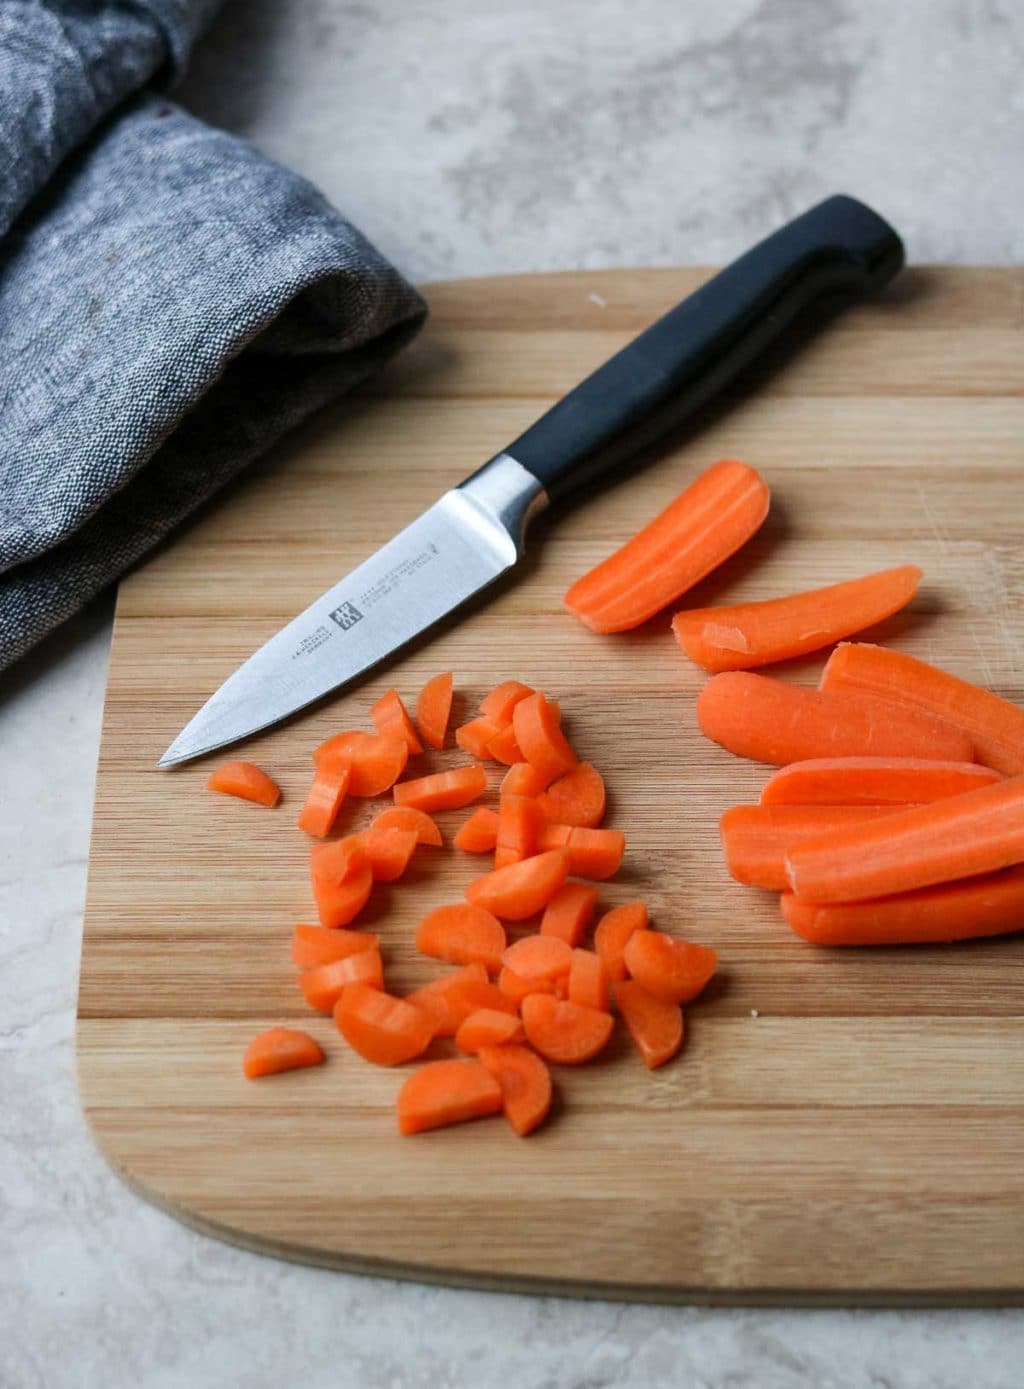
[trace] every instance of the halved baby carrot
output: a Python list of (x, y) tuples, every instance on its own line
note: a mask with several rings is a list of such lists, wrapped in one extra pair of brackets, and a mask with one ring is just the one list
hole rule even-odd
[(763, 806), (801, 805), (887, 805), (894, 806), (926, 803), (962, 793), (999, 780), (1002, 775), (992, 768), (973, 762), (953, 762), (916, 758), (836, 757), (814, 759), (792, 763), (772, 775), (762, 789), (760, 801)]
[(435, 1036), (454, 1036), (464, 1013), (464, 1003), (452, 1004), (450, 995), (453, 988), (471, 981), (478, 984), (487, 984), (487, 972), (482, 964), (476, 962), (452, 971), (407, 995), (407, 1000), (422, 1008), (430, 1014), (435, 1024)]
[(564, 598), (565, 607), (595, 632), (608, 633), (635, 628), (674, 601), (741, 547), (760, 527), (769, 509), (769, 487), (756, 470), (739, 461), (723, 460), (709, 467), (658, 516), (620, 548), (570, 587)]
[(590, 1060), (606, 1046), (613, 1030), (614, 1020), (610, 1014), (572, 1002), (560, 1000), (547, 993), (533, 993), (522, 1001), (521, 1012), (527, 1040), (545, 1059), (562, 1064), (579, 1064)]
[(540, 834), (546, 823), (546, 819), (537, 801), (533, 798), (511, 795), (502, 795), (500, 803), (495, 848), (494, 865), (496, 869), (521, 861), (537, 852)]
[(380, 939), (377, 934), (340, 928), (332, 929), (321, 926), (300, 924), (295, 927), (292, 938), (291, 955), (293, 961), (300, 969), (313, 969), (367, 950), (379, 949)]
[(987, 873), (1024, 862), (1024, 779), (1023, 775), (929, 804), (895, 810), (884, 817), (838, 828), (793, 846), (786, 860), (790, 889), (802, 900), (814, 903), (859, 901)]
[(520, 977), (529, 980), (553, 980), (568, 976), (573, 956), (572, 948), (563, 940), (557, 937), (533, 934), (523, 937), (506, 948), (502, 956), (502, 964)]
[(352, 984), (344, 989), (333, 1008), (334, 1021), (340, 1033), (359, 1055), (377, 1065), (392, 1066), (401, 1064), (418, 1056), (428, 1047), (434, 1036), (434, 1023), (429, 1013), (405, 999), (395, 997), (362, 984)]
[(335, 735), (319, 745), (312, 756), (318, 769), (350, 768), (347, 793), (359, 797), (373, 797), (389, 789), (398, 779), (405, 767), (410, 751), (405, 739), (355, 730)]
[(554, 979), (525, 979), (504, 965), (496, 981), (499, 989), (516, 1009), (527, 995), (534, 992), (557, 992), (557, 987), (562, 981)]
[(713, 676), (703, 688), (696, 705), (697, 719), (704, 734), (737, 755), (777, 765), (826, 756), (898, 756), (960, 761), (973, 761), (973, 746), (966, 734), (922, 711), (858, 693), (824, 693), (749, 672), (736, 671)]
[(255, 764), (242, 761), (234, 761), (223, 764), (211, 773), (206, 783), (208, 789), (270, 807), (275, 806), (280, 798), (280, 789), (271, 777)]
[(462, 965), (479, 962), (493, 975), (501, 968), (501, 957), (506, 945), (505, 931), (499, 920), (481, 905), (458, 903), (437, 907), (421, 920), (416, 935), (416, 947), (421, 953)]
[(802, 840), (809, 839), (835, 828), (892, 813), (893, 807), (872, 805), (861, 806), (801, 805), (781, 805), (734, 806), (721, 816), (719, 827), (727, 869), (735, 880), (748, 886), (779, 891), (788, 888), (786, 858), (791, 849)]
[(300, 974), (298, 983), (307, 1001), (313, 1008), (326, 1013), (331, 1011), (344, 989), (357, 983), (376, 990), (383, 989), (383, 971), (380, 950), (374, 949), (356, 953)]
[(486, 771), (480, 763), (469, 765), (399, 783), (394, 786), (393, 793), (396, 804), (429, 812), (461, 808), (481, 796), (487, 788)]
[(624, 962), (629, 973), (646, 991), (668, 1002), (683, 1003), (695, 998), (708, 984), (717, 966), (717, 953), (712, 948), (668, 936), (659, 931), (641, 930), (631, 935), (624, 948)]
[(372, 706), (371, 717), (379, 732), (383, 735), (406, 743), (409, 753), (414, 755), (422, 753), (423, 748), (413, 723), (400, 697), (394, 689), (390, 689)]
[(569, 858), (569, 873), (593, 880), (604, 880), (613, 876), (621, 864), (625, 846), (625, 837), (621, 831), (612, 829), (593, 829), (548, 823), (540, 832), (538, 844), (541, 851), (562, 847), (567, 850)]
[(568, 856), (564, 849), (559, 848), (501, 868), (474, 880), (465, 891), (469, 901), (505, 920), (515, 921), (524, 920), (542, 910), (565, 880), (568, 870)]
[(673, 631), (680, 646), (694, 662), (709, 671), (743, 670), (797, 657), (822, 648), (884, 620), (905, 606), (916, 593), (923, 572), (914, 565), (905, 565), (829, 586), (761, 602), (679, 611), (672, 620)]
[(596, 952), (575, 947), (571, 955), (567, 995), (569, 1001), (603, 1011), (609, 1011), (609, 979), (603, 960)]
[(413, 1072), (403, 1084), (397, 1099), (398, 1127), (403, 1136), (498, 1113), (502, 1110), (502, 1090), (497, 1080), (476, 1060), (447, 1059), (428, 1063)]
[(522, 1025), (518, 1017), (504, 1010), (481, 1008), (468, 1015), (459, 1026), (455, 1036), (455, 1044), (460, 1050), (470, 1054), (476, 1054), (482, 1046), (521, 1042), (524, 1037)]
[(507, 1120), (519, 1136), (526, 1136), (541, 1124), (549, 1112), (552, 1098), (552, 1085), (550, 1072), (541, 1058), (527, 1046), (512, 1044), (499, 1046), (482, 1046), (478, 1053), (478, 1060), (498, 1082), (501, 1089), (503, 1108)]
[(378, 829), (391, 828), (416, 831), (419, 844), (442, 848), (443, 840), (440, 829), (432, 818), (423, 811), (407, 806), (392, 806), (380, 812), (373, 820), (371, 828)]
[(346, 765), (317, 769), (303, 808), (297, 820), (297, 826), (309, 834), (322, 838), (329, 834), (345, 796), (350, 776), (350, 768)]
[(468, 853), (481, 853), (494, 851), (497, 842), (498, 824), (498, 813), (489, 807), (479, 806), (472, 813), (454, 836), (453, 843), (456, 848)]
[(417, 846), (418, 835), (415, 829), (383, 828), (371, 828), (362, 832), (374, 881), (390, 882), (400, 878), (407, 868)]
[(537, 799), (548, 821), (580, 827), (593, 828), (601, 824), (605, 810), (606, 797), (604, 781), (599, 772), (588, 762), (582, 762), (554, 781)]
[(453, 678), (451, 672), (444, 672), (428, 680), (420, 693), (417, 704), (416, 721), (423, 742), (436, 749), (443, 749), (451, 709), (453, 693)]
[(521, 700), (534, 692), (533, 688), (517, 680), (513, 679), (504, 682), (491, 691), (481, 702), (479, 708), (481, 714), (504, 726), (511, 721), (514, 707)]
[(325, 1059), (323, 1051), (317, 1042), (305, 1032), (283, 1027), (273, 1027), (252, 1039), (245, 1051), (243, 1061), (243, 1070), (246, 1077), (252, 1079), (295, 1069), (321, 1064)]
[(516, 762), (510, 766), (501, 783), (500, 795), (519, 795), (537, 797), (542, 794), (549, 783), (550, 778), (545, 777), (541, 771), (527, 762)]
[(611, 909), (600, 920), (595, 930), (594, 947), (604, 963), (609, 978), (614, 981), (623, 980), (628, 976), (623, 956), (626, 944), (634, 932), (646, 929), (648, 925), (648, 913), (644, 902), (634, 901)]
[(524, 759), (524, 754), (516, 738), (514, 724), (509, 722), (490, 737), (486, 746), (486, 755), (495, 760), (509, 766), (515, 765)]
[(783, 917), (799, 936), (821, 946), (865, 946), (906, 945), (953, 941), (1006, 934), (1024, 930), (1024, 867), (1014, 867), (996, 873), (859, 902), (816, 905), (801, 901), (790, 893), (782, 894), (781, 903)]
[(595, 911), (598, 895), (598, 890), (584, 883), (566, 882), (554, 895), (545, 908), (540, 928), (540, 935), (561, 938), (571, 947), (578, 946), (582, 941)]
[(615, 990), (616, 1005), (638, 1050), (648, 1069), (654, 1069), (664, 1064), (678, 1053), (683, 1041), (685, 1024), (683, 1010), (677, 1003), (666, 1001), (648, 993), (637, 981), (627, 980), (617, 984)]
[(483, 759), (489, 756), (487, 743), (503, 731), (503, 726), (491, 719), (481, 715), (458, 727), (455, 732), (455, 738), (457, 745), (477, 759)]
[(564, 774), (577, 764), (577, 759), (563, 733), (554, 711), (542, 692), (537, 691), (515, 705), (513, 712), (513, 727), (516, 741), (522, 753), (522, 759), (537, 767), (542, 774), (552, 777)]
[(831, 654), (821, 678), (820, 689), (833, 694), (857, 692), (881, 697), (940, 718), (962, 731), (972, 742), (975, 757), (1010, 777), (1024, 772), (1024, 709), (984, 688), (971, 683), (905, 653), (866, 643), (843, 643)]

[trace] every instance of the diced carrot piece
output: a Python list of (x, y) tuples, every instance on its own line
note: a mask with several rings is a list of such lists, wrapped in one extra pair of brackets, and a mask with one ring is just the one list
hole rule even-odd
[(453, 678), (451, 672), (445, 672), (431, 678), (422, 689), (417, 704), (416, 722), (423, 742), (436, 749), (443, 749), (451, 709), (453, 693)]
[(679, 1004), (661, 999), (648, 992), (636, 981), (627, 980), (617, 984), (615, 988), (616, 1005), (627, 1026), (629, 1032), (648, 1069), (656, 1069), (676, 1055), (682, 1046), (685, 1027), (683, 1011)]
[(253, 1079), (290, 1070), (321, 1064), (325, 1059), (323, 1051), (317, 1042), (305, 1032), (283, 1027), (273, 1027), (253, 1039), (247, 1046), (243, 1060), (243, 1070), (246, 1078)]
[(374, 881), (389, 882), (399, 879), (406, 870), (418, 843), (418, 834), (415, 829), (383, 828), (370, 828), (363, 833)]
[(598, 895), (597, 889), (583, 883), (571, 883), (567, 882), (554, 895), (545, 909), (540, 928), (540, 935), (561, 938), (572, 948), (581, 943), (595, 911)]
[(383, 989), (383, 971), (380, 950), (374, 949), (353, 954), (345, 958), (322, 965), (300, 975), (298, 983), (308, 1003), (318, 1011), (329, 1013), (345, 988), (355, 984), (361, 984), (376, 990)]
[(406, 806), (392, 806), (382, 811), (374, 818), (371, 828), (378, 829), (391, 828), (416, 831), (419, 844), (435, 847), (442, 847), (443, 841), (441, 832), (435, 821), (423, 811)]
[(499, 920), (481, 905), (459, 903), (435, 908), (421, 921), (416, 934), (416, 947), (422, 953), (456, 964), (481, 963), (491, 973), (496, 974), (501, 966), (501, 957), (506, 945), (505, 931)]
[(522, 755), (518, 760), (525, 760), (539, 769), (542, 774), (554, 777), (564, 774), (577, 764), (577, 759), (561, 730), (559, 723), (543, 693), (538, 691), (517, 703), (513, 711), (513, 726), (515, 738)]
[(405, 741), (410, 754), (415, 755), (422, 753), (423, 748), (413, 723), (400, 697), (394, 689), (389, 689), (371, 708), (371, 717), (379, 732), (386, 737)]
[(522, 938), (506, 948), (502, 957), (503, 966), (525, 979), (553, 980), (568, 976), (572, 960), (572, 949), (564, 940), (553, 936), (529, 935)]
[(482, 1046), (521, 1042), (524, 1037), (521, 1021), (509, 1012), (483, 1008), (472, 1013), (460, 1024), (454, 1040), (459, 1049), (470, 1054), (476, 1054)]
[(609, 1011), (609, 979), (603, 960), (596, 952), (575, 947), (571, 954), (567, 996), (569, 1001), (603, 1011)]
[(311, 835), (322, 838), (329, 834), (345, 796), (350, 776), (349, 766), (340, 766), (336, 768), (316, 769), (306, 801), (297, 821), (298, 827)]
[(483, 1009), (506, 1012), (512, 1015), (518, 1014), (518, 1006), (495, 984), (487, 980), (482, 981), (476, 978), (463, 977), (452, 982), (445, 995), (457, 1027), (472, 1013)]
[(453, 971), (407, 995), (408, 1000), (431, 1014), (435, 1024), (435, 1036), (454, 1036), (459, 1023), (464, 1015), (464, 1001), (460, 1000), (458, 1007), (453, 1007), (449, 996), (452, 989), (469, 981), (487, 984), (487, 973), (483, 965), (476, 962)]
[(487, 788), (487, 779), (485, 769), (478, 763), (395, 784), (393, 793), (397, 806), (409, 806), (428, 812), (461, 808), (479, 797)]
[(399, 1130), (405, 1136), (497, 1113), (502, 1110), (502, 1092), (498, 1081), (476, 1060), (451, 1059), (431, 1062), (414, 1071), (403, 1084), (398, 1096), (397, 1109)]
[(546, 823), (544, 815), (535, 799), (520, 796), (506, 795), (501, 797), (496, 839), (494, 865), (496, 869), (529, 857), (537, 851), (540, 832)]
[(834, 806), (830, 805), (781, 805), (734, 806), (722, 815), (719, 826), (727, 868), (731, 876), (740, 883), (759, 888), (780, 891), (788, 887), (786, 860), (794, 845), (837, 827), (891, 814), (895, 807), (872, 805)]
[(210, 774), (206, 784), (209, 789), (269, 807), (275, 806), (280, 798), (280, 789), (270, 776), (254, 764), (242, 761), (224, 763)]
[(946, 798), (1000, 780), (1002, 775), (992, 768), (973, 762), (951, 762), (917, 758), (829, 757), (796, 762), (782, 768), (771, 776), (761, 791), (761, 806), (870, 805), (876, 806), (920, 804)]
[(333, 842), (312, 846), (310, 854), (310, 865), (312, 878), (338, 884), (348, 881), (368, 865), (369, 860), (364, 835), (356, 833)]
[(541, 911), (565, 880), (568, 870), (567, 853), (562, 849), (556, 849), (496, 870), (477, 879), (466, 888), (466, 896), (470, 902), (485, 908), (496, 916), (509, 921), (523, 920)]
[(512, 766), (524, 760), (524, 755), (516, 738), (514, 724), (510, 723), (503, 727), (490, 738), (487, 744), (487, 756), (508, 766)]
[(534, 692), (531, 687), (513, 679), (502, 683), (489, 693), (481, 702), (479, 707), (482, 714), (501, 725), (507, 725), (511, 720), (513, 711), (516, 704)]
[(503, 730), (500, 724), (484, 716), (480, 716), (458, 727), (455, 733), (456, 744), (475, 758), (483, 759), (489, 756), (487, 744)]
[(583, 762), (554, 781), (538, 799), (547, 820), (551, 822), (589, 828), (596, 828), (603, 819), (606, 801), (605, 786), (599, 772), (588, 762)]
[(707, 986), (717, 966), (717, 953), (709, 947), (673, 938), (657, 931), (644, 929), (633, 933), (625, 943), (624, 962), (629, 973), (646, 991), (668, 1002), (683, 1003), (692, 1000)]
[(554, 824), (549, 824), (541, 830), (538, 843), (541, 851), (563, 846), (569, 853), (569, 873), (593, 880), (604, 880), (614, 875), (621, 863), (625, 847), (625, 838), (621, 831), (612, 829), (593, 829)]
[(614, 1020), (611, 1015), (579, 1004), (560, 1000), (547, 993), (533, 993), (522, 1001), (521, 1012), (527, 1040), (545, 1059), (562, 1064), (580, 1064), (593, 1058), (606, 1046), (613, 1030)]
[(594, 948), (603, 961), (609, 978), (614, 981), (624, 980), (628, 975), (624, 961), (624, 952), (627, 942), (634, 932), (646, 929), (648, 924), (648, 913), (644, 902), (635, 901), (611, 909), (600, 920), (595, 931)]
[(359, 867), (355, 869), (342, 881), (334, 881), (326, 877), (313, 877), (313, 890), (320, 921), (323, 926), (333, 928), (347, 926), (354, 920), (368, 900), (373, 884), (373, 873), (369, 862), (364, 856)]
[(560, 981), (553, 979), (525, 979), (504, 965), (498, 977), (498, 988), (517, 1009), (527, 995), (534, 992), (556, 992), (556, 986)]
[(389, 789), (398, 779), (405, 767), (410, 751), (405, 739), (371, 734), (358, 730), (338, 734), (328, 739), (314, 751), (314, 762), (319, 770), (349, 768), (348, 794), (363, 798), (376, 796)]
[(297, 925), (293, 932), (291, 954), (293, 962), (302, 969), (313, 969), (367, 950), (379, 949), (380, 937), (375, 933), (348, 930), (344, 928), (331, 929), (314, 925)]
[(419, 1055), (428, 1047), (434, 1036), (434, 1023), (429, 1013), (405, 999), (398, 998), (362, 984), (351, 984), (344, 989), (333, 1008), (335, 1024), (344, 1038), (364, 1059), (381, 1066), (399, 1065)]
[(462, 851), (472, 853), (491, 852), (496, 847), (498, 827), (498, 813), (488, 807), (481, 806), (476, 808), (460, 828), (453, 839), (453, 844)]
[(515, 1132), (520, 1136), (526, 1136), (541, 1124), (549, 1112), (552, 1098), (552, 1085), (550, 1072), (539, 1056), (527, 1046), (514, 1045), (484, 1046), (479, 1049), (478, 1060), (500, 1084), (505, 1116)]
[(500, 795), (518, 795), (536, 797), (543, 793), (550, 780), (528, 762), (516, 762), (511, 765), (500, 785)]

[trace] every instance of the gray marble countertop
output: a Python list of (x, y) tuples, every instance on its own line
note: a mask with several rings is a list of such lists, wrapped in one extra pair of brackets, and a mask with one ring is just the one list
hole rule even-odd
[[(861, 195), (894, 220), (916, 260), (1010, 263), (1024, 258), (1024, 6), (1012, 0), (718, 0), (714, 5), (645, 0), (508, 0), (498, 7), (467, 0), (390, 4), (375, 0), (235, 0), (199, 50), (181, 99), (309, 176), (416, 280), (535, 269), (723, 261), (818, 197), (840, 189)], [(0, 681), (0, 1383), (3, 1389), (212, 1389), (317, 1386), (598, 1389), (598, 1385), (720, 1389), (1015, 1389), (1024, 1383), (1024, 1311), (856, 1312), (613, 1306), (445, 1290), (339, 1275), (252, 1256), (191, 1233), (123, 1188), (94, 1150), (75, 1100), (72, 1036), (89, 828), (111, 611), (101, 600)]]

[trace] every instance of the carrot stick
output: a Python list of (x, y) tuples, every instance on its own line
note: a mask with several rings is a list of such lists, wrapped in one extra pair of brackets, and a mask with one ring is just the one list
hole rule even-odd
[(404, 770), (409, 754), (408, 744), (402, 737), (396, 738), (379, 734), (374, 735), (357, 730), (336, 734), (318, 746), (313, 755), (317, 770), (336, 770), (348, 766), (350, 773), (347, 789), (349, 794), (360, 797), (373, 797), (390, 788)]
[(476, 808), (454, 836), (453, 843), (456, 848), (468, 853), (481, 853), (494, 851), (497, 841), (499, 815), (492, 808), (480, 806)]
[(280, 798), (280, 789), (270, 776), (253, 763), (239, 761), (224, 763), (210, 775), (206, 784), (209, 789), (269, 807), (275, 806)]
[(799, 898), (811, 903), (859, 901), (987, 873), (1024, 861), (1024, 775), (929, 804), (897, 810), (876, 820), (842, 827), (795, 845), (787, 857), (788, 885)]
[(502, 725), (507, 725), (511, 720), (514, 707), (521, 700), (534, 692), (532, 687), (513, 679), (502, 683), (488, 694), (479, 706), (480, 713)]
[(708, 468), (655, 519), (620, 548), (570, 587), (564, 598), (565, 607), (592, 630), (603, 634), (637, 627), (679, 597), (742, 546), (760, 528), (769, 508), (769, 489), (760, 474), (742, 462), (724, 459)]
[(415, 755), (423, 753), (423, 748), (413, 723), (400, 697), (394, 689), (389, 689), (371, 708), (371, 718), (381, 734), (395, 740), (405, 741), (409, 754)]
[(376, 990), (383, 989), (383, 968), (379, 950), (375, 949), (355, 953), (343, 959), (322, 965), (300, 975), (298, 982), (307, 1002), (318, 1011), (329, 1013), (345, 989), (357, 983)]
[(333, 1007), (334, 1021), (339, 1031), (352, 1048), (366, 1060), (381, 1066), (395, 1066), (411, 1060), (425, 1051), (434, 1037), (434, 1023), (430, 1014), (409, 1001), (386, 994), (379, 989), (357, 983), (346, 986)]
[(483, 1008), (473, 1012), (460, 1024), (455, 1036), (455, 1044), (460, 1050), (470, 1054), (478, 1053), (482, 1046), (492, 1045), (496, 1046), (520, 1042), (524, 1039), (522, 1024), (518, 1018), (506, 1011)]
[(445, 672), (431, 678), (422, 689), (417, 704), (416, 721), (422, 741), (436, 749), (443, 749), (451, 709), (453, 693), (453, 678), (451, 672)]
[(972, 741), (975, 757), (1010, 777), (1024, 772), (1024, 709), (987, 690), (904, 653), (870, 644), (841, 644), (830, 656), (821, 679), (821, 689), (831, 693), (861, 692), (884, 698), (940, 718), (961, 730)]
[(761, 806), (804, 805), (860, 805), (893, 806), (925, 803), (956, 795), (999, 780), (1001, 775), (993, 769), (974, 762), (951, 762), (912, 758), (849, 757), (815, 759), (793, 763), (772, 775), (762, 789), (760, 800)]
[(625, 945), (624, 962), (629, 973), (646, 991), (667, 1002), (684, 1003), (696, 997), (708, 983), (717, 965), (717, 953), (709, 947), (673, 938), (657, 931), (643, 930), (632, 934)]
[(371, 828), (362, 832), (374, 881), (391, 882), (402, 876), (409, 864), (418, 843), (418, 835), (416, 829), (382, 828)]
[(322, 838), (329, 834), (345, 796), (351, 771), (347, 765), (334, 768), (317, 769), (303, 808), (297, 820), (297, 826), (312, 835)]
[(913, 598), (923, 573), (914, 565), (905, 565), (834, 585), (761, 602), (680, 611), (671, 624), (679, 645), (696, 664), (711, 672), (748, 669), (800, 656), (823, 648), (879, 622), (903, 608)]
[(500, 795), (519, 795), (537, 797), (541, 795), (549, 783), (550, 778), (546, 778), (539, 770), (527, 762), (516, 762), (510, 766), (501, 783)]
[(625, 946), (633, 933), (648, 928), (648, 913), (645, 904), (638, 900), (611, 909), (600, 920), (595, 931), (594, 947), (604, 963), (609, 978), (614, 981), (624, 980), (627, 976), (624, 955)]
[(562, 731), (554, 710), (542, 692), (538, 691), (516, 704), (513, 711), (513, 726), (515, 738), (523, 756), (517, 760), (525, 760), (550, 778), (563, 774), (576, 765), (577, 760)]
[(504, 1113), (513, 1130), (520, 1136), (526, 1136), (541, 1124), (549, 1112), (552, 1096), (552, 1085), (550, 1073), (544, 1062), (529, 1047), (512, 1044), (499, 1046), (484, 1046), (479, 1049), (478, 1060), (497, 1081), (501, 1090)]
[(514, 724), (510, 722), (490, 737), (486, 746), (486, 755), (490, 758), (509, 766), (514, 765), (524, 760), (524, 755), (516, 738)]
[(759, 888), (780, 891), (788, 887), (786, 856), (796, 844), (844, 825), (857, 823), (893, 813), (892, 806), (784, 805), (736, 806), (726, 811), (720, 819), (719, 826), (727, 868), (731, 876), (740, 883)]
[(376, 829), (391, 828), (416, 831), (418, 844), (442, 848), (443, 842), (441, 832), (435, 821), (423, 811), (409, 807), (392, 806), (380, 812), (373, 820), (371, 828)]
[(604, 782), (599, 772), (588, 762), (582, 762), (554, 781), (538, 799), (542, 810), (549, 821), (578, 827), (593, 828), (599, 826), (604, 815), (606, 799)]
[(610, 829), (596, 829), (549, 824), (541, 830), (538, 842), (541, 851), (563, 847), (569, 852), (569, 873), (593, 880), (603, 880), (613, 876), (621, 864), (625, 846), (625, 838), (621, 831)]
[(520, 977), (529, 980), (553, 980), (568, 976), (573, 956), (572, 948), (563, 940), (553, 936), (531, 935), (521, 938), (505, 949), (502, 956), (502, 965)]
[(973, 745), (966, 735), (930, 715), (867, 695), (824, 693), (748, 672), (728, 672), (711, 677), (699, 696), (696, 707), (698, 722), (705, 735), (739, 756), (779, 765), (825, 756), (898, 756), (960, 761), (973, 761)]
[(678, 1004), (660, 999), (649, 993), (638, 982), (627, 980), (616, 985), (615, 994), (616, 1004), (630, 1034), (648, 1069), (657, 1069), (677, 1054), (683, 1042), (685, 1026), (683, 1010)]
[(560, 1000), (547, 993), (533, 993), (524, 998), (521, 1008), (524, 1029), (529, 1042), (545, 1059), (562, 1064), (579, 1064), (594, 1058), (606, 1045), (613, 1031), (614, 1020), (611, 1015), (579, 1004)]
[(485, 716), (480, 716), (456, 728), (455, 739), (458, 746), (475, 758), (482, 759), (489, 757), (488, 742), (504, 731), (502, 725)]
[(816, 905), (802, 901), (787, 892), (781, 898), (782, 915), (792, 929), (804, 939), (821, 946), (863, 946), (908, 945), (1001, 935), (1024, 929), (1024, 867), (1014, 867), (996, 873), (859, 902)]
[(486, 772), (482, 765), (476, 763), (396, 784), (393, 793), (396, 805), (407, 806), (429, 812), (461, 808), (483, 794), (487, 786)]
[(312, 925), (297, 925), (293, 932), (291, 954), (293, 962), (302, 969), (313, 969), (367, 950), (379, 949), (380, 937), (374, 933), (348, 930), (344, 928), (333, 929)]
[(544, 814), (536, 800), (528, 797), (507, 795), (501, 797), (496, 838), (494, 867), (500, 868), (520, 861), (537, 852), (540, 834), (546, 823)]
[(465, 1013), (463, 1002), (453, 1005), (451, 998), (452, 990), (468, 982), (487, 985), (487, 972), (482, 964), (476, 962), (450, 972), (407, 995), (407, 1000), (428, 1012), (435, 1022), (435, 1036), (454, 1036)]
[(253, 1079), (290, 1070), (321, 1064), (325, 1059), (323, 1051), (317, 1042), (305, 1032), (282, 1027), (274, 1027), (255, 1037), (247, 1046), (243, 1060), (243, 1072), (247, 1078)]
[(398, 1130), (405, 1136), (497, 1113), (502, 1109), (502, 1091), (498, 1082), (478, 1061), (450, 1059), (432, 1062), (419, 1068), (404, 1082), (397, 1099)]
[(609, 979), (603, 960), (594, 951), (577, 948), (572, 950), (567, 995), (569, 1001), (602, 1011), (609, 1012)]
[(456, 964), (482, 963), (489, 973), (497, 974), (502, 965), (501, 957), (506, 945), (505, 931), (499, 920), (482, 906), (464, 903), (436, 907), (421, 920), (416, 935), (416, 948), (422, 953)]
[(560, 847), (502, 868), (478, 878), (467, 887), (466, 894), (469, 901), (505, 920), (514, 921), (524, 920), (542, 910), (565, 880), (568, 870), (568, 854)]
[(595, 911), (598, 894), (597, 889), (583, 883), (570, 883), (566, 882), (554, 895), (544, 910), (540, 931), (541, 935), (563, 939), (570, 947), (578, 946), (582, 941)]

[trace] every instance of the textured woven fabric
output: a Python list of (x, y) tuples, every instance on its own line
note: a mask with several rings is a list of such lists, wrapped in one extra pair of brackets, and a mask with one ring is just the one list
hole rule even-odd
[(175, 72), (213, 5), (210, 0), (150, 0), (147, 4), (14, 3), (0, 6), (0, 559), (0, 668), (9, 663), (128, 567), (203, 501), (306, 414), (363, 379), (415, 332), (426, 310), (416, 293), (307, 182), (270, 162), (241, 140), (205, 126), (145, 85)]

